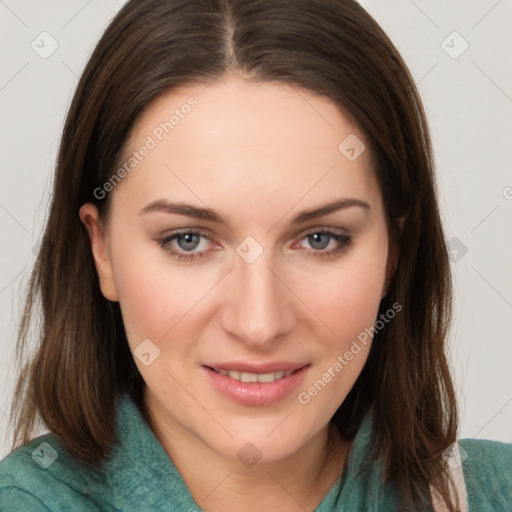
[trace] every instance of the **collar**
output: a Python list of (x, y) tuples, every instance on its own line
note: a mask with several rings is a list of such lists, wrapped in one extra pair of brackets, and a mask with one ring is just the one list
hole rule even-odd
[[(116, 493), (109, 498), (115, 511), (121, 503), (137, 504), (141, 510), (161, 510), (167, 503), (174, 510), (194, 510), (198, 512), (202, 510), (194, 500), (181, 475), (135, 404), (128, 395), (124, 394), (119, 398), (116, 425), (117, 438), (110, 456), (104, 464), (103, 476), (109, 489), (109, 494)], [(371, 442), (372, 421), (370, 415), (365, 415), (349, 451), (346, 470), (342, 476), (335, 483), (314, 512), (337, 512), (357, 510), (375, 512), (384, 504), (397, 505), (396, 494), (393, 489), (383, 489), (381, 465), (376, 461), (371, 460), (369, 451)]]

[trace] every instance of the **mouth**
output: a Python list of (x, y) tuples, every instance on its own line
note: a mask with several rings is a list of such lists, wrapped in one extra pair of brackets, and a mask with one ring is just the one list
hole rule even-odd
[(231, 364), (222, 364), (208, 364), (202, 366), (214, 388), (224, 396), (244, 405), (256, 406), (269, 405), (277, 402), (288, 396), (292, 391), (298, 387), (310, 367), (310, 363), (274, 363), (261, 366), (235, 363)]
[(241, 382), (248, 383), (270, 383), (292, 375), (296, 370), (283, 370), (274, 372), (266, 373), (253, 373), (220, 369), (210, 368), (210, 369), (219, 374)]

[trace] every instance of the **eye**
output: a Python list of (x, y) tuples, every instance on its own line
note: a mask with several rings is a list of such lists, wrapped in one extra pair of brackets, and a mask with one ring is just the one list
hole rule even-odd
[[(179, 261), (191, 261), (206, 257), (208, 250), (208, 242), (213, 242), (212, 238), (207, 234), (201, 231), (190, 229), (184, 229), (157, 239), (157, 243), (174, 258)], [(316, 229), (305, 234), (300, 240), (306, 240), (313, 249), (306, 249), (307, 253), (313, 257), (322, 258), (330, 258), (343, 251), (347, 250), (352, 243), (352, 239), (349, 235), (334, 232), (327, 229)], [(291, 246), (294, 248), (301, 248), (301, 244), (295, 243)]]
[[(300, 240), (307, 240), (308, 244), (312, 247), (312, 251), (308, 250), (311, 256), (319, 258), (327, 258), (332, 257), (341, 252), (348, 249), (352, 243), (352, 237), (345, 234), (336, 233), (327, 229), (316, 229), (305, 234), (305, 236)], [(296, 243), (293, 248), (297, 247)], [(330, 245), (330, 249), (326, 250)]]
[[(206, 256), (207, 247), (203, 247), (208, 243), (202, 244), (200, 240), (205, 239), (211, 242), (211, 238), (203, 232), (189, 229), (188, 229), (172, 233), (173, 234), (157, 239), (158, 244), (167, 252), (173, 256), (176, 260), (195, 260)], [(202, 249), (197, 252), (192, 252), (202, 246), (203, 245)]]

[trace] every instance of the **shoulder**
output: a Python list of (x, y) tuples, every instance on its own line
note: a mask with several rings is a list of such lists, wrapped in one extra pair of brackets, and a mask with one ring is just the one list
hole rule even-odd
[(506, 443), (495, 441), (479, 439), (461, 439), (459, 443), (462, 466), (468, 497), (469, 510), (488, 511), (502, 511), (510, 512), (510, 507), (512, 503), (512, 443)]
[(8, 510), (12, 512), (25, 512), (29, 510), (36, 512), (51, 511), (71, 510), (98, 511), (91, 498), (92, 490), (95, 486), (95, 480), (101, 480), (100, 476), (70, 457), (64, 449), (56, 436), (52, 434), (46, 434), (36, 438), (8, 454), (0, 463), (0, 510)]

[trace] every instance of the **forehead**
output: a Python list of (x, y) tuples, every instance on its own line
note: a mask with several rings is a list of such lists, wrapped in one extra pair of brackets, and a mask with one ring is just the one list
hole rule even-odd
[[(131, 182), (132, 192), (149, 200), (159, 191), (167, 189), (171, 192), (181, 190), (209, 196), (213, 186), (216, 191), (244, 201), (251, 199), (262, 201), (267, 196), (286, 193), (297, 200), (305, 194), (331, 199), (325, 195), (331, 193), (333, 198), (343, 197), (345, 190), (352, 195), (379, 195), (373, 173), (370, 151), (367, 149), (357, 156), (364, 146), (364, 136), (355, 124), (350, 121), (330, 99), (307, 90), (281, 82), (255, 82), (228, 74), (210, 84), (188, 84), (164, 93), (146, 108), (133, 127), (125, 158), (144, 146), (151, 146), (119, 189)], [(354, 148), (357, 158), (349, 151)]]

